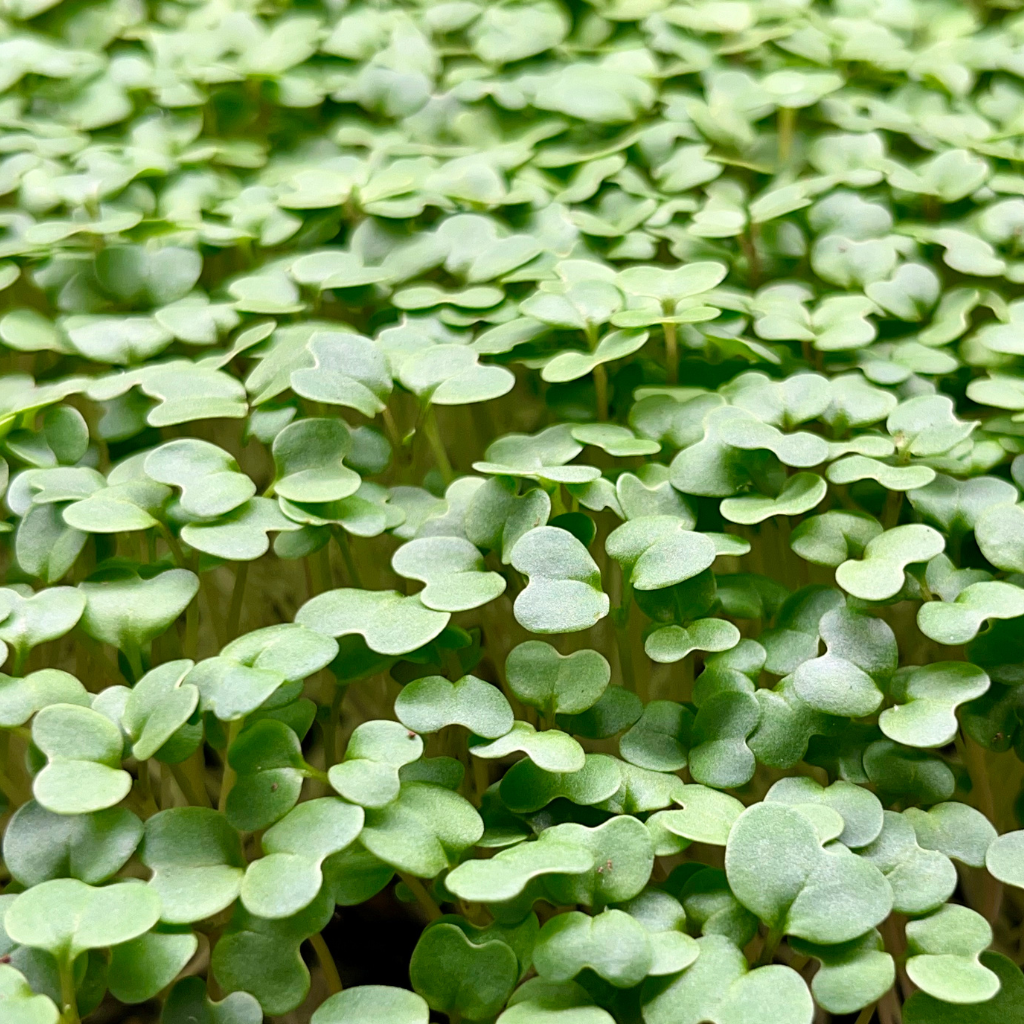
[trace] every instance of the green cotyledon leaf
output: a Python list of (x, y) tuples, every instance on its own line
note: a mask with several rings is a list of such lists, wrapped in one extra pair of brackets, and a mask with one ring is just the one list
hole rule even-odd
[[(747, 809), (731, 830), (726, 851), (726, 869), (730, 885), (739, 900), (762, 919), (770, 928), (818, 943), (833, 944), (850, 940), (886, 918), (892, 906), (892, 892), (881, 871), (842, 848), (831, 850), (822, 847), (811, 821), (794, 808), (764, 802)], [(785, 855), (770, 862), (769, 850), (786, 850)]]
[(601, 571), (582, 543), (568, 531), (550, 525), (532, 529), (519, 539), (512, 551), (511, 562), (514, 568), (529, 577), (529, 585), (517, 596), (514, 607), (517, 621), (532, 632), (541, 633), (573, 632), (588, 628), (605, 616), (610, 608), (609, 598), (601, 589)]

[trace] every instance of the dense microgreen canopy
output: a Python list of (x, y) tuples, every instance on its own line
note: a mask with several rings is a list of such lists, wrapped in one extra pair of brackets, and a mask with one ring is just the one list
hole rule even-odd
[(1019, 0), (0, 0), (0, 884), (1, 1024), (429, 1024), (1022, 1024), (1024, 900), (1024, 150), (1024, 4)]

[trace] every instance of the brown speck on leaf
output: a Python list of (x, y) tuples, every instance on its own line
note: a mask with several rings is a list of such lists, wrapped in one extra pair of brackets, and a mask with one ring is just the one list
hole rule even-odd
[(279, 783), (273, 783), (271, 786), (271, 792), (276, 792), (278, 788)]

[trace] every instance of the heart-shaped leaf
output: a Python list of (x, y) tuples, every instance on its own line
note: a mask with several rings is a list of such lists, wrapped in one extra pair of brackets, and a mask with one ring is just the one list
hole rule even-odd
[(432, 1009), (454, 1015), (463, 1015), (471, 1021), (490, 1018), (503, 1007), (516, 984), (519, 974), (518, 958), (511, 947), (496, 937), (476, 936), (459, 926), (462, 921), (439, 920), (422, 932), (410, 962), (410, 979), (414, 988)]
[(900, 798), (913, 800), (926, 805), (948, 800), (955, 790), (955, 780), (951, 770), (944, 760), (923, 750), (900, 745), (888, 739), (873, 741), (862, 753), (863, 767), (870, 781), (886, 796), (899, 794)]
[[(393, 382), (383, 352), (368, 339), (356, 334), (344, 332), (320, 331), (313, 334), (306, 345), (314, 366), (293, 369), (290, 378), (291, 387), (296, 393), (312, 401), (352, 408), (370, 418), (384, 410)], [(293, 276), (301, 263), (317, 257), (312, 254), (297, 260), (292, 269)], [(321, 282), (321, 287), (328, 287), (336, 275)]]
[(738, 948), (744, 947), (758, 930), (757, 918), (742, 906), (730, 890), (724, 870), (696, 865), (689, 866), (684, 864), (674, 869), (665, 885), (668, 890), (677, 894), (694, 929), (705, 935), (715, 934), (725, 936)]
[(146, 474), (159, 483), (177, 487), (181, 490), (180, 504), (183, 511), (199, 518), (215, 518), (233, 510), (253, 496), (256, 490), (255, 484), (239, 470), (236, 462), (227, 452), (213, 444), (193, 438), (182, 438), (160, 446), (147, 455), (144, 463)]
[[(542, 379), (552, 383), (562, 383), (576, 380), (594, 371), (597, 366), (631, 355), (643, 347), (649, 335), (647, 331), (620, 330), (612, 330), (602, 338), (590, 352), (578, 352), (568, 351), (559, 353), (545, 365), (541, 373)], [(543, 314), (536, 312), (530, 313), (545, 322), (549, 316), (561, 316), (556, 310), (544, 308)], [(546, 303), (561, 300), (561, 296), (538, 296)]]
[(798, 473), (787, 478), (778, 494), (774, 496), (749, 495), (736, 498), (727, 498), (721, 504), (720, 509), (723, 517), (731, 522), (747, 525), (756, 524), (777, 515), (799, 515), (817, 506), (826, 497), (827, 487), (824, 479), (813, 473)]
[(297, 502), (322, 502), (338, 500), (347, 497), (357, 490), (360, 480), (359, 475), (342, 463), (352, 448), (351, 431), (341, 419), (299, 419), (285, 427), (274, 439), (272, 450), (276, 466), (275, 492), (282, 497)]
[(632, 431), (620, 425), (603, 423), (595, 423), (573, 428), (573, 438), (583, 444), (595, 446), (616, 457), (628, 457), (656, 454), (661, 448), (657, 442), (636, 437)]
[(697, 575), (713, 563), (716, 553), (713, 542), (703, 534), (687, 530), (685, 522), (670, 516), (652, 516), (633, 519), (619, 527), (610, 534), (606, 543), (606, 550), (610, 556), (620, 563), (634, 588), (641, 590), (655, 590), (674, 585)]
[(551, 983), (539, 978), (532, 978), (520, 987), (510, 998), (508, 1007), (498, 1018), (499, 1024), (557, 1024), (561, 1021), (570, 1021), (574, 1024), (612, 1024), (614, 1018), (604, 1010), (596, 1006), (586, 990), (576, 983)]
[(206, 991), (206, 987), (201, 978), (192, 977), (183, 979), (174, 985), (167, 997), (163, 1010), (163, 1024), (242, 1024), (260, 1024), (262, 1010), (254, 997), (244, 992), (233, 993), (220, 1002), (212, 1001)]
[(896, 704), (884, 710), (879, 717), (879, 727), (891, 739), (911, 747), (941, 747), (952, 741), (958, 727), (956, 710), (959, 705), (982, 696), (990, 686), (988, 675), (976, 666), (963, 662), (941, 662), (903, 672), (897, 675), (892, 688)]
[(245, 864), (239, 835), (222, 814), (205, 807), (179, 807), (162, 811), (147, 820), (144, 838), (139, 852), (140, 860), (153, 871), (149, 885), (159, 896), (162, 904), (161, 919), (170, 924), (186, 924), (213, 916), (232, 904), (240, 892)]
[(536, 487), (529, 489), (522, 495), (516, 495), (517, 485), (514, 480), (503, 477), (491, 477), (475, 491), (466, 510), (464, 526), (467, 538), (478, 547), (499, 552), (502, 562), (506, 564), (510, 561), (512, 550), (519, 538), (533, 528), (546, 525), (551, 509), (551, 500), (545, 491)]
[(80, 619), (85, 608), (85, 599), (80, 590), (70, 587), (51, 587), (34, 594), (23, 594), (8, 588), (0, 589), (0, 611), (7, 610), (7, 615), (0, 623), (0, 641), (12, 648), (17, 660), (22, 661), (34, 647), (63, 636), (71, 630)]
[(257, 916), (268, 919), (288, 918), (307, 907), (317, 897), (323, 883), (321, 865), (327, 857), (342, 850), (355, 840), (361, 830), (364, 816), (361, 808), (327, 796), (300, 804), (264, 833), (262, 840), (264, 856), (250, 864), (241, 885), (241, 900), (247, 910)]
[(686, 626), (673, 625), (657, 628), (650, 633), (644, 643), (645, 653), (654, 661), (660, 663), (672, 663), (682, 660), (695, 650), (717, 652), (730, 650), (739, 643), (741, 634), (734, 624), (724, 619), (712, 618), (702, 618), (691, 622)]
[(826, 475), (830, 483), (841, 485), (854, 483), (864, 480), (874, 480), (889, 491), (909, 491), (923, 488), (935, 480), (935, 471), (926, 466), (893, 466), (862, 454), (854, 454), (840, 459), (829, 466)]
[(803, 979), (792, 969), (779, 965), (771, 965), (750, 971), (742, 952), (722, 935), (707, 935), (697, 940), (700, 950), (697, 960), (680, 975), (663, 979), (653, 978), (645, 982), (641, 997), (645, 1022), (649, 1024), (692, 1024), (710, 1020), (716, 1024), (750, 1024), (763, 1019), (766, 1012), (781, 1024), (810, 1024), (814, 1013), (814, 1005)]
[(126, 651), (136, 649), (163, 633), (187, 607), (198, 593), (199, 581), (195, 574), (185, 569), (171, 569), (146, 578), (129, 570), (112, 570), (79, 585), (79, 590), (86, 600), (81, 622), (83, 630), (95, 639)]
[(414, 732), (422, 734), (434, 733), (450, 725), (461, 725), (475, 735), (488, 739), (496, 739), (507, 734), (513, 728), (514, 718), (510, 704), (498, 688), (468, 674), (453, 683), (439, 675), (423, 677), (406, 685), (395, 700), (395, 713), (401, 723)]
[(568, 466), (569, 462), (582, 452), (583, 446), (572, 437), (572, 429), (568, 424), (548, 428), (533, 435), (510, 434), (498, 439), (487, 448), (484, 461), (472, 464), (477, 472), (563, 483), (587, 483), (601, 476), (600, 470), (591, 466)]
[(299, 525), (283, 514), (277, 502), (265, 497), (254, 497), (212, 522), (195, 522), (186, 524), (181, 531), (181, 538), (193, 548), (218, 558), (233, 561), (251, 561), (264, 555), (270, 547), (269, 532), (296, 531), (300, 529)]
[(534, 965), (540, 977), (549, 981), (560, 982), (572, 980), (583, 970), (590, 969), (603, 979), (620, 988), (630, 988), (640, 983), (647, 975), (653, 965), (653, 949), (646, 929), (628, 914), (620, 910), (606, 910), (595, 917), (576, 911), (555, 916), (542, 928), (533, 951)]
[(60, 1012), (49, 996), (36, 994), (20, 972), (10, 965), (0, 965), (0, 1008), (14, 1024), (58, 1024)]
[(57, 958), (71, 962), (84, 950), (119, 945), (147, 932), (159, 919), (161, 900), (151, 888), (137, 881), (128, 881), (96, 889), (76, 879), (54, 879), (35, 886), (21, 894), (9, 907), (4, 918), (4, 928), (10, 938), (19, 944), (47, 951)]
[(198, 946), (198, 938), (190, 932), (152, 931), (112, 948), (108, 982), (112, 995), (124, 1003), (140, 1003), (152, 998), (171, 983), (190, 961)]
[(619, 814), (593, 829), (571, 822), (551, 827), (551, 838), (568, 842), (589, 850), (594, 858), (593, 867), (578, 873), (553, 875), (544, 880), (549, 900), (559, 905), (578, 903), (597, 909), (603, 908), (610, 904), (626, 902), (640, 893), (648, 880), (653, 863), (653, 848), (648, 831), (635, 817)]
[[(462, 405), (492, 400), (510, 392), (515, 383), (515, 375), (503, 367), (479, 364), (479, 354), (467, 346), (452, 344), (439, 344), (421, 350), (402, 361), (398, 371), (398, 378), (405, 387), (421, 399), (435, 405)], [(488, 298), (500, 299), (500, 292), (490, 289), (478, 289), (488, 292)], [(493, 305), (494, 301), (482, 301), (481, 306)]]
[(746, 741), (758, 726), (761, 714), (759, 703), (752, 694), (741, 692), (721, 692), (702, 703), (692, 727), (689, 760), (690, 773), (696, 782), (717, 788), (726, 788), (744, 785), (752, 777), (755, 767), (755, 758)]
[(110, 719), (92, 709), (73, 704), (52, 704), (40, 711), (33, 721), (32, 740), (49, 761), (33, 782), (33, 795), (44, 808), (58, 814), (83, 814), (108, 808), (120, 802), (130, 792), (132, 777), (120, 768), (123, 743), (121, 732)]
[(427, 1024), (429, 1017), (429, 1007), (422, 997), (406, 990), (380, 985), (364, 985), (351, 988), (330, 997), (315, 1010), (310, 1024), (373, 1024), (377, 1021), (386, 1019), (394, 1024)]
[(492, 742), (472, 744), (469, 751), (477, 758), (503, 758), (520, 751), (540, 768), (550, 772), (577, 772), (583, 768), (585, 761), (584, 751), (581, 745), (570, 736), (557, 729), (546, 729), (540, 732), (528, 723), (518, 721), (513, 723), (511, 730)]
[(193, 665), (191, 661), (182, 660), (164, 663), (142, 677), (128, 696), (122, 718), (122, 725), (133, 744), (133, 756), (142, 761), (157, 755), (189, 720), (198, 706), (200, 693), (197, 687), (184, 681)]
[(945, 545), (944, 537), (932, 528), (921, 524), (911, 524), (893, 528), (869, 541), (865, 547), (861, 560), (847, 560), (836, 569), (836, 581), (849, 593), (864, 600), (883, 601), (893, 597), (903, 588), (907, 565), (928, 560), (941, 553)]
[(790, 545), (800, 557), (815, 564), (836, 567), (849, 559), (862, 557), (866, 545), (883, 532), (880, 523), (867, 513), (840, 511), (831, 511), (804, 520), (792, 531)]
[(884, 814), (884, 824), (880, 836), (868, 846), (858, 851), (859, 855), (877, 866), (889, 883), (893, 896), (893, 908), (899, 913), (920, 914), (933, 912), (948, 899), (956, 885), (956, 871), (949, 859), (935, 850), (927, 850), (919, 846), (911, 820), (896, 812), (886, 810)]
[(213, 951), (211, 964), (214, 976), (226, 992), (248, 992), (257, 998), (266, 1014), (285, 1014), (301, 1003), (309, 991), (310, 976), (300, 954), (301, 943), (324, 928), (333, 914), (334, 904), (328, 893), (322, 892), (311, 904), (292, 917), (276, 920), (266, 920), (250, 914), (241, 904), (237, 905), (231, 920)]
[(345, 799), (369, 808), (382, 808), (398, 797), (400, 788), (399, 768), (420, 758), (423, 751), (423, 742), (418, 736), (399, 723), (385, 720), (377, 720), (363, 723), (355, 729), (349, 741), (344, 760), (331, 768), (329, 774), (331, 786)]
[(320, 594), (309, 601), (296, 613), (295, 621), (327, 636), (339, 637), (351, 634), (361, 634), (370, 649), (381, 654), (396, 655), (410, 652), (430, 642), (445, 628), (450, 615), (426, 608), (417, 594), (408, 598), (396, 591), (368, 591), (353, 589), (339, 589)]
[(838, 813), (843, 820), (843, 828), (836, 838), (852, 849), (858, 849), (872, 843), (880, 834), (884, 824), (883, 809), (877, 797), (868, 790), (840, 779), (824, 788), (812, 779), (804, 777), (791, 777), (780, 780), (772, 786), (765, 797), (766, 802), (782, 803), (807, 810), (812, 807), (826, 807)]
[(531, 530), (520, 538), (512, 552), (511, 561), (514, 568), (529, 578), (528, 586), (515, 598), (514, 610), (517, 621), (531, 632), (540, 633), (574, 632), (591, 627), (608, 613), (610, 604), (608, 596), (602, 592), (600, 571), (582, 543), (569, 533), (556, 527), (544, 526)]
[(693, 716), (687, 707), (670, 701), (651, 701), (646, 707), (641, 717), (620, 739), (619, 749), (623, 758), (633, 764), (650, 770), (674, 772), (686, 766), (693, 722)]
[(263, 719), (244, 730), (228, 750), (228, 763), (239, 776), (229, 793), (225, 810), (228, 820), (234, 827), (244, 831), (253, 831), (267, 827), (287, 813), (297, 802), (304, 778), (309, 774), (297, 734), (283, 722), (273, 719)]
[(908, 975), (916, 985), (931, 996), (950, 1003), (979, 1003), (989, 1000), (1000, 990), (999, 977), (980, 963), (979, 956), (992, 941), (991, 927), (980, 915), (963, 906), (948, 903), (929, 916), (907, 923), (908, 959), (906, 965)]
[(400, 795), (385, 808), (368, 810), (360, 840), (367, 849), (381, 860), (400, 870), (425, 878), (432, 878), (455, 862), (461, 852), (476, 843), (483, 834), (483, 822), (471, 804), (457, 794), (439, 786), (422, 783), (402, 784)]
[(952, 602), (929, 602), (921, 606), (918, 612), (918, 626), (924, 634), (937, 642), (950, 645), (967, 643), (975, 637), (985, 622), (991, 619), (1014, 619), (1024, 614), (1024, 590), (1012, 584), (994, 581), (974, 583), (964, 588)]
[(446, 876), (445, 887), (467, 901), (500, 903), (514, 899), (524, 892), (532, 880), (548, 875), (579, 875), (594, 869), (595, 858), (588, 845), (583, 845), (569, 837), (562, 837), (548, 828), (534, 841), (520, 843), (498, 853), (489, 859), (464, 861)]
[(826, 653), (820, 657), (802, 662), (793, 673), (794, 688), (799, 697), (814, 709), (833, 715), (863, 716), (871, 714), (881, 706), (883, 694), (878, 685), (884, 685), (895, 671), (897, 658), (896, 639), (890, 627), (883, 620), (855, 612), (843, 607), (838, 607), (822, 615), (817, 629), (826, 646)]
[(961, 1005), (944, 1002), (924, 992), (914, 993), (904, 1005), (904, 1018), (907, 1024), (992, 1024), (1016, 1024), (1022, 1017), (1020, 1000), (1024, 993), (1024, 978), (1016, 964), (1000, 953), (986, 952), (980, 955), (980, 964), (995, 975), (1000, 983), (999, 993), (986, 1002)]
[(527, 641), (514, 648), (507, 658), (505, 667), (509, 687), (521, 702), (544, 712), (549, 718), (554, 714), (579, 714), (596, 704), (605, 690), (610, 679), (610, 667), (604, 657), (596, 651), (582, 650), (563, 656), (552, 645), (538, 641)]
[(90, 884), (102, 883), (116, 873), (133, 854), (142, 836), (142, 824), (133, 813), (124, 808), (111, 808), (90, 814), (59, 815), (47, 810), (35, 801), (28, 801), (16, 811), (6, 829), (3, 844), (4, 861), (14, 878), (27, 888), (55, 878), (73, 877)]
[(652, 817), (649, 822), (656, 820), (659, 826), (673, 835), (691, 842), (699, 842), (717, 846), (725, 846), (733, 825), (743, 811), (743, 806), (736, 798), (701, 785), (685, 785), (675, 796), (675, 802), (679, 804), (679, 808), (660, 812)]
[(392, 560), (392, 568), (401, 576), (422, 581), (426, 584), (418, 596), (425, 606), (437, 611), (452, 612), (469, 610), (492, 601), (504, 592), (507, 581), (499, 574), (485, 570), (483, 557), (475, 546), (463, 538), (436, 536), (412, 540), (399, 548)]
[(880, 999), (892, 986), (895, 979), (895, 965), (891, 956), (886, 952), (880, 935), (875, 929), (860, 937), (839, 945), (818, 945), (797, 939), (790, 940), (792, 947), (802, 955), (818, 959), (821, 965), (811, 982), (811, 988), (815, 1001), (830, 1012), (840, 1014), (856, 1012)]
[[(730, 885), (739, 900), (773, 930), (828, 945), (849, 941), (885, 919), (892, 906), (892, 891), (879, 869), (840, 847), (836, 850), (823, 849), (811, 821), (796, 809), (765, 802), (748, 808), (733, 826), (726, 850), (726, 869)], [(768, 849), (786, 849), (785, 857), (768, 862)]]
[(985, 863), (990, 874), (1008, 884), (1024, 888), (1024, 871), (1022, 867), (1021, 854), (1024, 849), (1024, 831), (1013, 831), (1000, 836), (991, 843), (986, 852)]
[(612, 797), (620, 788), (621, 776), (616, 760), (608, 755), (590, 754), (585, 756), (582, 767), (568, 771), (550, 771), (543, 768), (530, 758), (525, 758), (515, 764), (503, 777), (499, 792), (506, 807), (517, 813), (529, 813), (540, 809), (558, 798), (563, 798), (581, 806), (598, 804)]
[(975, 867), (985, 867), (987, 852), (997, 838), (995, 828), (982, 813), (965, 804), (957, 802), (939, 803), (925, 811), (919, 808), (908, 808), (903, 814), (912, 824), (919, 844), (923, 849), (936, 850), (949, 857)]
[(74, 676), (57, 669), (41, 669), (20, 679), (0, 674), (0, 726), (9, 728), (23, 725), (38, 711), (52, 704), (75, 704), (85, 707), (91, 706), (91, 697), (82, 685)]

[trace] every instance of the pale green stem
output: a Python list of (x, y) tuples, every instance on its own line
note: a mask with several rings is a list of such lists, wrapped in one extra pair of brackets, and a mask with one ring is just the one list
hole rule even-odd
[(228, 728), (221, 788), (218, 801), (218, 810), (224, 814), (229, 794), (237, 778), (237, 774), (230, 764), (229, 757), (231, 747), (240, 733), (244, 719), (239, 719), (229, 723)]
[(330, 769), (337, 760), (337, 732), (339, 725), (341, 709), (347, 687), (336, 682), (334, 695), (332, 701), (329, 719), (324, 731), (324, 755), (326, 768)]
[(676, 324), (666, 322), (663, 326), (665, 341), (665, 351), (667, 370), (667, 380), (670, 385), (676, 385), (678, 381), (678, 346), (676, 332)]
[(74, 977), (74, 965), (69, 953), (58, 958), (58, 965), (62, 1004), (63, 1008), (60, 1024), (81, 1024), (78, 1010)]
[(171, 551), (175, 561), (179, 567), (186, 567), (186, 560), (183, 551), (177, 539), (165, 524), (159, 522), (158, 527), (167, 544)]
[(210, 801), (202, 780), (192, 778), (189, 770), (192, 757), (184, 762), (170, 765), (171, 773), (189, 804), (193, 806), (210, 807)]
[(398, 458), (403, 446), (403, 442), (401, 434), (390, 408), (385, 407), (382, 413), (382, 417), (386, 432), (394, 450), (395, 458)]
[(144, 673), (141, 657), (141, 651), (137, 644), (129, 641), (122, 652), (127, 660), (133, 675), (133, 683), (137, 683), (141, 678)]
[(333, 589), (334, 585), (333, 576), (331, 565), (329, 542), (319, 549), (316, 554), (316, 558), (317, 572), (320, 579), (320, 593)]
[(778, 156), (780, 168), (788, 163), (791, 155), (795, 132), (796, 122), (796, 109), (787, 107), (780, 107), (777, 114), (778, 126)]
[(12, 666), (11, 675), (17, 678), (22, 677), (27, 663), (31, 648), (20, 648), (15, 651)]
[(896, 526), (898, 522), (902, 506), (904, 496), (904, 492), (900, 491), (891, 491), (887, 494), (882, 514), (881, 521), (884, 529), (889, 530)]
[(434, 407), (429, 404), (425, 413), (422, 426), (437, 467), (447, 487), (454, 479), (454, 471), (450, 462), (444, 443), (437, 425)]
[(440, 908), (418, 878), (406, 872), (399, 871), (398, 874), (400, 878), (415, 896), (418, 902), (430, 921), (436, 920), (442, 916)]
[(152, 805), (157, 812), (160, 809), (156, 802), (153, 792), (148, 760), (142, 760), (138, 762), (138, 775), (139, 789), (144, 801)]
[(874, 1015), (877, 1004), (877, 1002), (873, 1002), (862, 1009), (855, 1023), (856, 1024), (869, 1024), (869, 1023)]
[(329, 993), (333, 995), (341, 992), (343, 987), (337, 967), (322, 935), (319, 931), (309, 938), (311, 945), (316, 953), (326, 981)]
[(488, 764), (486, 760), (472, 756), (473, 776), (477, 799), (478, 804), (483, 797), (490, 784)]
[(616, 634), (618, 642), (618, 649), (623, 685), (629, 690), (636, 692), (636, 681), (633, 663), (631, 637), (627, 618), (626, 623), (616, 628)]
[(319, 769), (312, 765), (305, 763), (304, 768), (300, 769), (300, 774), (307, 778), (311, 778), (316, 780), (329, 786), (330, 782), (328, 773)]
[(226, 636), (227, 641), (234, 640), (238, 634), (241, 612), (245, 594), (249, 562), (243, 561), (236, 565), (234, 583), (227, 621)]
[[(197, 657), (199, 634), (199, 618), (200, 614), (198, 592), (186, 609), (185, 639), (183, 644), (185, 657), (193, 660)], [(192, 563), (188, 568), (198, 577), (199, 573), (199, 555), (196, 551)]]
[(335, 526), (332, 531), (335, 540), (341, 552), (351, 586), (359, 589), (363, 589), (360, 573), (353, 557), (347, 534), (343, 527)]
[(593, 374), (595, 389), (595, 396), (597, 419), (602, 422), (607, 420), (609, 412), (608, 401), (608, 382), (607, 371), (602, 363), (594, 367)]
[[(958, 733), (955, 738), (955, 744), (971, 780), (972, 790), (977, 808), (998, 829), (996, 810), (986, 758), (986, 751), (969, 737)], [(1002, 883), (992, 875), (986, 872), (983, 877), (982, 900), (981, 913), (993, 924), (998, 916), (1002, 899)]]
[(12, 806), (17, 806), (23, 802), (23, 798), (14, 783), (8, 776), (4, 770), (0, 768), (0, 790)]
[(757, 966), (761, 966), (771, 964), (780, 943), (783, 937), (783, 931), (774, 929), (770, 929), (765, 939), (764, 945), (757, 962)]

